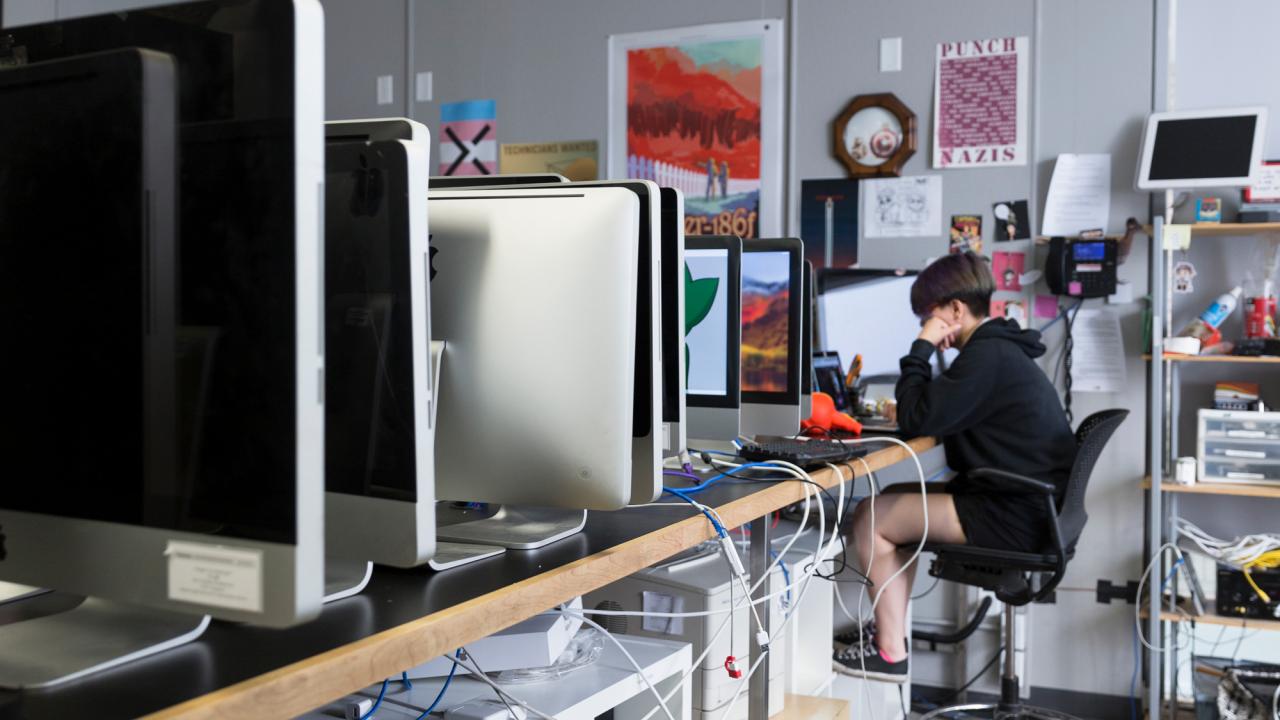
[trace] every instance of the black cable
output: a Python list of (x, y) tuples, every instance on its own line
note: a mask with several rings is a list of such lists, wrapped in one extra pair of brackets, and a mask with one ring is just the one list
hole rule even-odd
[(917, 595), (912, 595), (910, 599), (915, 600), (920, 599), (928, 595), (937, 587), (940, 582), (940, 577), (935, 576), (931, 585), (921, 593)]
[(1068, 424), (1073, 423), (1072, 398), (1072, 377), (1071, 373), (1073, 362), (1072, 354), (1074, 345), (1073, 332), (1074, 321), (1083, 303), (1083, 298), (1076, 305), (1071, 314), (1067, 317), (1066, 322), (1063, 357), (1064, 379), (1064, 407)]
[(1006, 647), (1002, 645), (988, 663), (959, 688), (948, 695), (934, 702), (936, 706), (941, 707), (954, 700), (966, 691), (993, 667), (999, 660)]

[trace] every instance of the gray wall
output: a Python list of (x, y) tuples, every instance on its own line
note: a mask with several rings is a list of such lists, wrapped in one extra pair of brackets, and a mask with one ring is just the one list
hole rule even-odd
[[(1153, 2), (974, 0), (959, 5), (919, 0), (799, 0), (794, 13), (798, 29), (794, 189), (799, 179), (841, 177), (844, 170), (830, 155), (829, 123), (854, 94), (892, 91), (918, 114), (920, 149), (905, 167), (905, 174), (929, 174), (933, 59), (938, 41), (1025, 34), (1033, 43), (1031, 164), (1025, 167), (943, 171), (945, 213), (983, 214), (985, 235), (990, 239), (992, 202), (1026, 198), (1039, 208), (1057, 152), (1113, 152), (1112, 232), (1131, 214), (1145, 220), (1146, 197), (1130, 190), (1141, 120), (1151, 108)], [(606, 141), (606, 41), (610, 34), (787, 15), (782, 0), (624, 3), (583, 0), (436, 0), (414, 3), (415, 69), (434, 72), (436, 101), (497, 98), (500, 142), (588, 138)], [(1131, 406), (1135, 411), (1103, 460), (1090, 488), (1091, 523), (1057, 604), (1033, 608), (1031, 682), (1035, 686), (1125, 695), (1132, 666), (1130, 643), (1131, 607), (1096, 605), (1091, 592), (1097, 578), (1136, 579), (1140, 566), (1143, 508), (1138, 482), (1143, 473), (1145, 367), (1140, 359), (1141, 308), (1137, 304), (1111, 309), (1122, 316), (1129, 356), (1129, 390), (1118, 395), (1076, 395), (1076, 420), (1096, 409)], [(863, 241), (861, 251), (866, 266), (920, 267), (926, 258), (946, 253), (946, 239)], [(930, 684), (954, 683), (989, 659), (992, 637), (976, 640), (969, 659), (958, 664), (924, 653), (917, 660), (915, 681)], [(955, 618), (960, 594), (945, 590), (919, 603), (916, 617)], [(899, 73), (878, 72), (880, 37), (903, 37), (903, 69)], [(1146, 288), (1146, 247), (1141, 246), (1121, 272), (1143, 295)], [(431, 126), (439, 122), (437, 103), (414, 103), (413, 116)], [(1062, 341), (1057, 327), (1045, 339), (1055, 360)], [(999, 248), (1032, 251), (1029, 242)]]

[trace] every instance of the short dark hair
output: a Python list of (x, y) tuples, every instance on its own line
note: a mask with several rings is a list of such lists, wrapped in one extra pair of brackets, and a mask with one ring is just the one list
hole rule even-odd
[(936, 307), (957, 300), (965, 304), (976, 317), (988, 317), (990, 310), (990, 299), (995, 290), (995, 282), (984, 258), (972, 252), (965, 252), (941, 257), (926, 267), (917, 277), (911, 288), (910, 298), (913, 312), (920, 317), (927, 315)]

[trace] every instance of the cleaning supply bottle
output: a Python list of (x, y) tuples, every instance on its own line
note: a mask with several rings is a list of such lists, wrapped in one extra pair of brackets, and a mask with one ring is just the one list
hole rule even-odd
[(1199, 315), (1184, 327), (1178, 336), (1198, 338), (1203, 341), (1216, 334), (1217, 330), (1225, 320), (1236, 308), (1243, 291), (1242, 286), (1236, 286), (1230, 292), (1222, 294)]
[(1277, 335), (1275, 318), (1277, 310), (1277, 300), (1273, 284), (1269, 277), (1263, 280), (1251, 282), (1249, 290), (1245, 295), (1245, 338), (1273, 338)]

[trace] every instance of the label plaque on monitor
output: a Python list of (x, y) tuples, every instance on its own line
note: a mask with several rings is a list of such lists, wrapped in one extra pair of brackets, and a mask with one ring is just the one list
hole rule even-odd
[(168, 599), (250, 612), (263, 612), (263, 553), (259, 550), (190, 542), (170, 541), (165, 552), (168, 563)]

